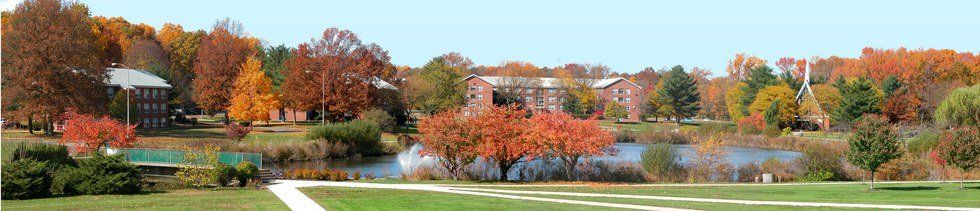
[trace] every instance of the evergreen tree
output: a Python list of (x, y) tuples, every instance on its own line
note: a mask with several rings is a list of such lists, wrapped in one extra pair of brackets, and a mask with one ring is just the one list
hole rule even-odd
[(670, 107), (672, 111), (667, 115), (675, 117), (678, 123), (681, 119), (690, 117), (695, 115), (701, 109), (697, 103), (700, 99), (700, 95), (697, 89), (696, 81), (685, 72), (682, 66), (678, 65), (672, 68), (662, 80), (663, 85), (661, 89), (657, 90), (661, 102), (664, 107)]
[(748, 107), (755, 99), (756, 94), (762, 89), (769, 86), (775, 85), (779, 83), (777, 77), (772, 73), (773, 69), (765, 65), (761, 65), (750, 69), (749, 76), (744, 81), (746, 86), (742, 86), (742, 95), (739, 99), (743, 109), (742, 114), (749, 114)]
[(861, 77), (851, 82), (847, 82), (843, 79), (838, 79), (835, 84), (842, 98), (838, 108), (832, 112), (832, 117), (835, 121), (845, 123), (852, 123), (864, 114), (881, 114), (881, 108), (880, 106), (883, 99), (882, 93), (878, 90), (872, 82), (866, 78)]
[(896, 76), (892, 75), (884, 79), (881, 84), (881, 87), (885, 97), (889, 97), (897, 90), (903, 85), (898, 81)]
[(778, 100), (773, 101), (767, 109), (763, 112), (765, 123), (766, 121), (767, 126), (774, 126), (778, 127), (780, 122), (780, 109), (779, 111), (780, 100), (776, 99)]

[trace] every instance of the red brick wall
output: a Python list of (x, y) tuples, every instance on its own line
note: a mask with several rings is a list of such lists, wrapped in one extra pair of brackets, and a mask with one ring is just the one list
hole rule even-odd
[(269, 112), (270, 120), (275, 121), (306, 121), (308, 120), (307, 116), (307, 112), (305, 111), (294, 110), (289, 108), (284, 108), (283, 113), (284, 119), (280, 119), (280, 109), (274, 109)]
[(472, 77), (474, 78), (469, 78), (466, 82), (466, 91), (464, 95), (465, 101), (464, 107), (463, 109), (464, 113), (469, 113), (474, 112), (482, 108), (492, 106), (493, 92), (493, 88), (491, 84), (477, 77)]
[(169, 89), (155, 88), (142, 88), (138, 87), (134, 90), (134, 103), (137, 108), (136, 115), (136, 119), (132, 120), (133, 123), (139, 123), (141, 127), (168, 127), (171, 123), (169, 117), (168, 99)]
[[(629, 118), (623, 119), (623, 121), (630, 122), (640, 122), (640, 115), (642, 112), (639, 108), (642, 102), (642, 93), (641, 89), (625, 80), (621, 80), (613, 84), (602, 89), (598, 90), (600, 98), (607, 103), (618, 103), (628, 109), (629, 113)], [(614, 94), (615, 88), (624, 91), (619, 93)], [(624, 93), (628, 89), (628, 94)], [(616, 102), (618, 101), (624, 101), (622, 102)]]

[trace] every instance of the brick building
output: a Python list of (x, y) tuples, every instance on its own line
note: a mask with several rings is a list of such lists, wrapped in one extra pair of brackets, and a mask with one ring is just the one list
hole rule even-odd
[(133, 94), (133, 99), (130, 103), (138, 109), (130, 112), (135, 113), (135, 119), (131, 119), (131, 123), (137, 124), (141, 127), (148, 127), (153, 128), (170, 126), (168, 104), (169, 100), (168, 93), (172, 88), (165, 80), (152, 73), (145, 70), (141, 70), (118, 68), (108, 68), (109, 72), (109, 82), (107, 85), (107, 93), (111, 100), (118, 93), (125, 94), (125, 90), (130, 90)]
[[(275, 121), (301, 121), (310, 121), (314, 118), (320, 114), (316, 113), (321, 109), (309, 110), (296, 110), (289, 108), (284, 108), (282, 109), (274, 109), (269, 111), (270, 120)], [(371, 83), (378, 89), (390, 90), (397, 92), (398, 88), (390, 83), (379, 78), (375, 78), (375, 80)], [(315, 95), (319, 98), (321, 93), (317, 92), (318, 93), (308, 93), (311, 95)]]
[[(542, 111), (560, 111), (565, 100), (566, 94), (560, 87), (560, 78), (523, 78), (488, 76), (480, 76), (475, 74), (464, 78), (467, 88), (465, 96), (464, 115), (468, 115), (476, 110), (493, 105), (494, 91), (501, 89), (512, 89), (509, 84), (534, 84), (519, 89), (526, 89), (514, 92), (521, 95), (525, 108)], [(642, 103), (641, 87), (623, 78), (609, 78), (595, 81), (593, 87), (596, 91), (601, 103), (618, 103), (628, 110), (629, 116), (622, 120), (626, 122), (639, 122), (641, 111), (638, 106)], [(518, 81), (533, 80), (533, 83), (522, 83)]]

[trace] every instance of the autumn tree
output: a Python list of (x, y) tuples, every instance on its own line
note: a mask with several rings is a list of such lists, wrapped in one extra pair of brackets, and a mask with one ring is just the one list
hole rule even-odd
[[(964, 126), (950, 131), (944, 132), (938, 148), (939, 157), (960, 170), (964, 173), (968, 172), (980, 165), (980, 137), (977, 126)], [(961, 178), (960, 185), (961, 190), (963, 187), (963, 178)]]
[(543, 82), (540, 78), (541, 76), (540, 69), (529, 62), (519, 61), (506, 61), (501, 63), (498, 67), (492, 67), (493, 75), (504, 77), (498, 83), (499, 88), (494, 90), (494, 96), (495, 104), (501, 104), (505, 105), (517, 103), (525, 104), (529, 102), (523, 102), (523, 96), (534, 94), (533, 91), (542, 88)]
[(849, 82), (840, 77), (834, 85), (838, 90), (841, 96), (841, 101), (838, 109), (834, 110), (831, 115), (835, 121), (845, 123), (851, 123), (865, 114), (879, 114), (881, 110), (881, 102), (883, 97), (881, 91), (869, 80), (863, 77)]
[(132, 147), (138, 139), (135, 133), (135, 125), (127, 127), (125, 124), (110, 118), (107, 116), (100, 118), (96, 118), (92, 116), (78, 113), (73, 110), (69, 110), (63, 115), (64, 123), (64, 132), (61, 139), (61, 143), (67, 143), (76, 146), (77, 152), (82, 153), (91, 152), (97, 150), (103, 146), (110, 146), (116, 148)]
[(684, 70), (682, 66), (678, 65), (672, 68), (663, 79), (663, 84), (661, 89), (657, 90), (660, 101), (664, 106), (672, 108), (672, 112), (664, 113), (670, 117), (675, 117), (675, 121), (680, 122), (681, 119), (692, 117), (700, 110), (698, 103), (700, 99), (700, 94), (696, 85), (696, 81), (689, 76)]
[(478, 151), (476, 150), (481, 138), (480, 129), (474, 126), (473, 118), (461, 116), (459, 111), (447, 110), (421, 120), (418, 126), (419, 133), (423, 134), (422, 138), (418, 141), (425, 147), (419, 152), (423, 155), (429, 155), (438, 157), (439, 164), (448, 171), (453, 178), (458, 180), (464, 176), (466, 167), (473, 163), (478, 156)]
[(871, 180), (870, 189), (874, 191), (874, 175), (879, 166), (902, 155), (901, 147), (902, 143), (898, 134), (885, 118), (877, 115), (870, 114), (861, 117), (851, 135), (848, 139), (849, 145), (849, 150), (846, 154), (847, 160), (859, 168), (869, 171)]
[(980, 123), (980, 100), (980, 85), (972, 85), (974, 86), (959, 88), (950, 93), (942, 102), (936, 110), (934, 115), (936, 123), (944, 127), (971, 126), (978, 126)]
[(530, 120), (531, 129), (532, 133), (528, 133), (528, 138), (536, 143), (536, 145), (541, 146), (538, 156), (545, 157), (557, 157), (562, 161), (565, 167), (565, 172), (569, 179), (575, 180), (575, 167), (581, 159), (593, 156), (603, 156), (610, 152), (614, 152), (614, 147), (615, 139), (610, 132), (599, 127), (599, 122), (593, 119), (579, 120), (563, 112), (544, 112), (535, 114)]
[(100, 47), (102, 51), (101, 55), (103, 63), (114, 63), (123, 62), (125, 54), (132, 48), (134, 43), (138, 40), (154, 40), (155, 30), (151, 26), (142, 23), (136, 24), (131, 23), (121, 17), (109, 17), (97, 16), (91, 18), (93, 24), (91, 28), (93, 32), (97, 35)]
[(162, 78), (167, 81), (173, 81), (174, 77), (169, 66), (170, 64), (168, 54), (156, 41), (143, 39), (139, 39), (132, 42), (128, 50), (123, 56), (123, 64), (129, 68), (142, 70), (146, 70)]
[(172, 85), (173, 89), (168, 92), (171, 100), (171, 104), (180, 107), (188, 108), (194, 106), (192, 86), (192, 82), (195, 77), (194, 68), (194, 61), (197, 57), (197, 51), (201, 40), (206, 34), (203, 30), (193, 31), (184, 31), (181, 25), (166, 23), (158, 32), (156, 36), (161, 46), (168, 56), (171, 77), (167, 82)]
[(277, 96), (273, 91), (272, 82), (261, 69), (262, 64), (257, 58), (249, 58), (241, 67), (241, 71), (234, 84), (234, 90), (231, 104), (228, 109), (229, 116), (238, 120), (257, 121), (268, 121), (270, 118), (269, 111), (279, 107)]
[[(764, 88), (770, 86), (778, 84), (779, 82), (776, 76), (772, 73), (773, 71), (771, 68), (765, 65), (761, 65), (753, 68), (749, 70), (749, 77), (742, 81), (747, 85), (742, 89), (743, 95), (739, 100), (747, 109), (755, 99), (758, 92)], [(744, 112), (748, 113), (748, 110)]]
[(776, 126), (780, 128), (788, 126), (794, 122), (797, 112), (797, 106), (794, 98), (796, 93), (787, 86), (783, 84), (766, 87), (759, 91), (754, 100), (749, 107), (750, 113), (763, 113), (777, 101), (780, 103), (776, 103), (778, 112), (774, 113), (778, 120)]
[(474, 63), (470, 58), (466, 57), (461, 54), (457, 52), (451, 52), (443, 54), (440, 56), (445, 63), (447, 65), (461, 72), (459, 73), (464, 75), (466, 71), (473, 67)]
[[(130, 94), (124, 90), (116, 93), (109, 105), (109, 116), (120, 121), (126, 121), (128, 115), (130, 121), (136, 121), (137, 119), (136, 113), (139, 111), (137, 105), (134, 95)], [(127, 102), (126, 95), (129, 95), (129, 101)], [(129, 110), (127, 110), (127, 103), (129, 104)]]
[(215, 22), (210, 33), (202, 38), (197, 53), (197, 57), (194, 63), (194, 71), (196, 76), (193, 80), (193, 100), (200, 108), (212, 112), (226, 109), (230, 105), (234, 81), (237, 76), (241, 66), (247, 59), (255, 53), (255, 47), (246, 39), (241, 24), (227, 19)]
[(733, 59), (728, 62), (726, 69), (728, 76), (736, 80), (744, 80), (750, 77), (750, 70), (764, 65), (766, 64), (766, 61), (757, 57), (744, 54), (745, 53), (737, 53)]
[(747, 110), (748, 112), (747, 106), (741, 102), (741, 100), (745, 94), (744, 90), (747, 85), (744, 83), (737, 83), (729, 89), (725, 95), (725, 99), (726, 109), (729, 115), (732, 120), (737, 121), (743, 118), (748, 115)]
[(577, 102), (578, 108), (574, 110), (584, 111), (586, 113), (592, 113), (599, 105), (599, 99), (594, 87), (599, 81), (608, 77), (610, 73), (608, 66), (597, 64), (579, 64), (571, 63), (565, 65), (557, 70), (555, 74), (559, 77), (559, 85), (566, 95), (566, 100), (570, 98), (575, 98), (573, 102)]
[(21, 2), (9, 13), (5, 13), (2, 40), (2, 55), (3, 105), (3, 117), (9, 120), (33, 120), (40, 117), (46, 120), (45, 132), (49, 133), (53, 132), (53, 123), (69, 107), (79, 108), (78, 112), (100, 114), (104, 113), (108, 101), (104, 87), (107, 77), (106, 64), (100, 60), (100, 49), (96, 35), (92, 30), (93, 24), (86, 6), (78, 3), (55, 0), (39, 0)]
[[(653, 91), (649, 92), (644, 101), (643, 108), (646, 115), (650, 117), (654, 117), (655, 121), (659, 121), (659, 117), (662, 115), (661, 108), (665, 106), (661, 103), (661, 99), (658, 91)], [(654, 89), (659, 89), (663, 84), (658, 84)]]
[(440, 57), (436, 57), (431, 60), (421, 68), (417, 69), (415, 74), (409, 76), (405, 89), (405, 94), (410, 106), (427, 114), (434, 114), (446, 110), (457, 108), (463, 103), (463, 98), (466, 88), (465, 83), (460, 83), (463, 77), (458, 69), (452, 66), (448, 65), (444, 59)]
[(607, 102), (605, 107), (604, 108), (603, 112), (603, 116), (608, 119), (614, 119), (618, 122), (620, 122), (623, 118), (627, 118), (629, 114), (627, 110), (623, 106), (616, 102)]
[(529, 122), (525, 118), (527, 114), (525, 110), (519, 109), (515, 106), (492, 106), (482, 111), (476, 116), (472, 125), (479, 128), (481, 136), (477, 150), (481, 156), (491, 161), (498, 166), (500, 180), (507, 180), (507, 174), (511, 168), (516, 164), (534, 156), (531, 152), (536, 152), (538, 149), (528, 137), (530, 127)]
[(301, 44), (295, 49), (291, 53), (294, 57), (286, 61), (285, 78), (281, 87), (282, 95), (281, 102), (283, 107), (291, 108), (294, 121), (296, 116), (296, 112), (300, 111), (319, 110), (322, 101), (321, 96), (313, 93), (321, 93), (321, 82), (322, 78), (318, 75), (307, 72), (315, 62), (312, 56), (308, 45)]

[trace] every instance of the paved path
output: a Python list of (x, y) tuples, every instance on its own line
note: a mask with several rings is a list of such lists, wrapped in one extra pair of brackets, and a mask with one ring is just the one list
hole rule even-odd
[[(324, 210), (311, 199), (297, 190), (298, 187), (328, 186), (333, 187), (368, 188), (374, 188), (429, 191), (524, 200), (619, 208), (646, 210), (686, 210), (683, 209), (627, 204), (535, 197), (525, 195), (541, 195), (618, 198), (697, 202), (708, 203), (723, 203), (753, 205), (792, 206), (835, 208), (897, 209), (938, 210), (971, 210), (980, 211), (980, 208), (901, 205), (804, 202), (776, 201), (765, 201), (721, 199), (657, 196), (563, 192), (508, 190), (477, 188), (471, 187), (536, 187), (559, 186), (587, 186), (587, 184), (570, 184), (566, 185), (556, 184), (524, 185), (483, 185), (475, 184), (471, 185), (449, 184), (391, 184), (347, 182), (286, 180), (275, 180), (276, 185), (269, 186), (270, 190), (287, 204), (292, 210)], [(790, 183), (768, 184), (660, 184), (608, 185), (612, 186), (636, 186), (641, 187), (660, 186), (685, 187), (716, 186), (798, 185), (825, 185), (848, 184), (858, 184), (862, 182), (834, 182), (830, 183)], [(925, 181), (918, 182), (881, 182), (884, 183), (920, 183)]]

